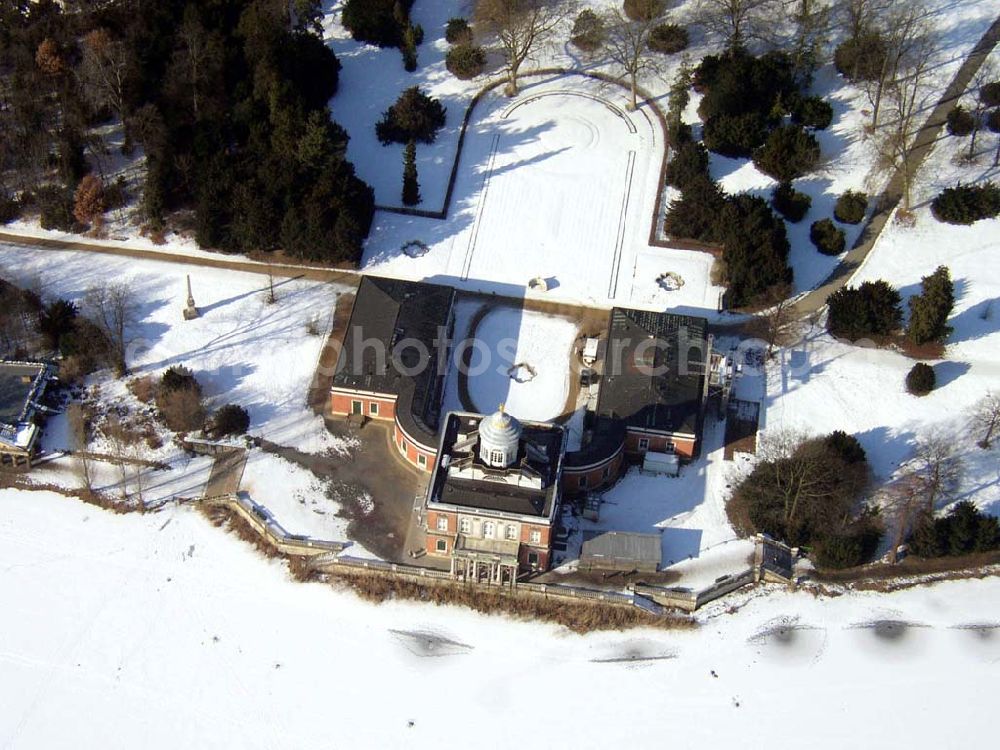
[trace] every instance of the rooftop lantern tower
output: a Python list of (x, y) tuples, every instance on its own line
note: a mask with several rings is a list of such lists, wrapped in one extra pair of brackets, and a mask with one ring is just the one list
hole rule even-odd
[(514, 417), (506, 413), (502, 403), (497, 412), (483, 419), (479, 427), (480, 444), (479, 449), (480, 458), (487, 466), (500, 469), (507, 468), (514, 464), (517, 459), (521, 435), (521, 425)]

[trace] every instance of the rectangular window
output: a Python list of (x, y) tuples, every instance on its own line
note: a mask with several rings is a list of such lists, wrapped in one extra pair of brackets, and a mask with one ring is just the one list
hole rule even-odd
[(447, 541), (442, 539), (438, 539), (436, 543), (436, 550), (439, 552), (447, 552)]
[(513, 541), (517, 541), (517, 527), (512, 524), (508, 524), (505, 532), (507, 540)]
[(638, 451), (644, 451), (648, 450), (649, 446), (649, 438), (640, 438), (638, 442)]
[(427, 463), (427, 459), (425, 455), (422, 454), (418, 454), (417, 459), (418, 465), (421, 467), (426, 467)]
[(529, 537), (531, 544), (541, 544), (541, 532), (538, 530), (531, 530)]
[(579, 487), (583, 488), (587, 487), (588, 481), (588, 477), (585, 475), (579, 477)]
[(377, 402), (370, 402), (369, 409), (370, 415), (375, 416), (379, 415), (379, 406)]
[(400, 450), (404, 453), (408, 452), (407, 451), (408, 447), (407, 443), (405, 439), (401, 439), (400, 442)]
[(533, 552), (528, 554), (528, 564), (533, 568), (538, 566), (539, 562), (539, 555)]
[(676, 447), (673, 442), (668, 440), (665, 445), (664, 451), (667, 453), (675, 453)]
[(485, 538), (489, 539), (493, 539), (495, 536), (495, 532), (496, 524), (492, 521), (486, 521), (483, 526), (483, 534)]
[(460, 527), (461, 533), (466, 534), (470, 534), (472, 530), (472, 524), (470, 519), (464, 517), (460, 519)]
[(351, 404), (351, 408), (352, 414), (357, 415), (362, 415), (362, 402), (358, 400), (352, 400)]
[(602, 479), (604, 479), (605, 480), (609, 478), (610, 472), (610, 467), (604, 467), (602, 471)]
[(448, 517), (441, 515), (437, 516), (436, 526), (437, 530), (442, 531), (447, 531), (449, 527)]

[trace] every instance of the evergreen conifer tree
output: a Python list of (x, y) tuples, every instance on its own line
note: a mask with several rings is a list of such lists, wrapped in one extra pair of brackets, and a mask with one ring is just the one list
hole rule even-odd
[(417, 168), (415, 159), (416, 151), (415, 141), (411, 140), (405, 145), (402, 196), (403, 205), (411, 206), (420, 203), (421, 199), (420, 195)]

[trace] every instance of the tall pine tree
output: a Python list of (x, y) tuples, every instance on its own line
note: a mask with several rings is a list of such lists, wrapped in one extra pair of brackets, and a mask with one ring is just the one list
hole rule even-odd
[(922, 291), (920, 295), (912, 297), (909, 302), (911, 315), (907, 331), (907, 335), (911, 342), (918, 345), (935, 341), (942, 342), (953, 330), (946, 324), (954, 305), (954, 288), (949, 269), (944, 266), (940, 266), (930, 275), (922, 278)]
[(416, 148), (415, 141), (411, 140), (405, 145), (402, 196), (403, 205), (412, 206), (418, 204), (421, 200), (419, 189), (418, 174), (415, 158), (416, 152)]

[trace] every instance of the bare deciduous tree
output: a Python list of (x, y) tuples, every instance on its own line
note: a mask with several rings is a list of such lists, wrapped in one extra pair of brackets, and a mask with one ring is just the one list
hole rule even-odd
[(477, 0), (473, 17), (478, 32), (496, 36), (506, 61), (508, 82), (505, 90), (509, 97), (518, 94), (517, 75), (521, 65), (553, 32), (558, 25), (573, 12), (573, 3), (556, 0)]
[(129, 340), (130, 329), (136, 324), (137, 307), (131, 285), (127, 282), (111, 282), (101, 284), (89, 290), (84, 299), (84, 311), (106, 338), (111, 361), (110, 365), (120, 378), (127, 373), (126, 353)]
[(653, 3), (650, 7), (651, 12), (636, 20), (632, 20), (619, 8), (610, 9), (605, 17), (606, 38), (605, 43), (606, 50), (611, 60), (619, 67), (629, 79), (631, 96), (630, 107), (634, 111), (637, 107), (638, 76), (658, 69), (658, 55), (650, 50), (648, 44), (651, 31), (662, 22), (665, 6)]
[(794, 45), (792, 55), (793, 62), (798, 78), (807, 85), (821, 62), (822, 50), (828, 39), (831, 23), (831, 7), (821, 0), (792, 0), (788, 9), (795, 31)]
[(794, 308), (789, 297), (791, 290), (789, 286), (778, 286), (769, 291), (765, 298), (766, 309), (757, 315), (751, 327), (754, 335), (764, 340), (767, 344), (766, 357), (770, 359), (776, 346), (781, 346), (789, 342), (792, 337), (796, 320)]
[(933, 513), (940, 504), (954, 499), (963, 475), (963, 463), (954, 446), (953, 441), (939, 434), (919, 437), (911, 467), (912, 476), (919, 486), (923, 501), (923, 512)]
[(128, 430), (116, 414), (112, 414), (104, 421), (101, 430), (107, 440), (116, 466), (119, 472), (121, 498), (124, 502), (128, 500), (128, 463), (129, 443)]
[(895, 91), (901, 78), (907, 78), (924, 72), (933, 49), (929, 42), (930, 32), (926, 19), (926, 12), (921, 3), (910, 0), (890, 0), (877, 8), (878, 16), (874, 19), (880, 29), (879, 34), (884, 44), (884, 53), (878, 75), (868, 83), (866, 90), (872, 107), (872, 119), (869, 127), (873, 132), (879, 125), (884, 98)]
[(116, 116), (124, 122), (125, 114), (125, 88), (127, 61), (124, 46), (120, 41), (114, 40), (106, 29), (98, 28), (87, 34), (83, 40), (83, 57), (79, 69), (79, 73), (84, 94), (94, 107), (108, 107)]
[(88, 494), (92, 494), (94, 481), (91, 461), (88, 455), (88, 429), (86, 415), (82, 406), (74, 402), (69, 405), (66, 412), (78, 473), (85, 489)]
[(977, 445), (985, 450), (991, 448), (996, 434), (1000, 428), (1000, 397), (989, 391), (973, 408), (970, 414), (970, 426), (972, 431), (981, 436), (977, 441)]
[(933, 54), (933, 43), (930, 34), (922, 34), (910, 43), (906, 57), (893, 80), (887, 82), (880, 97), (884, 97), (882, 104), (887, 110), (889, 121), (883, 124), (875, 133), (875, 145), (882, 166), (898, 171), (902, 180), (903, 209), (908, 213), (911, 208), (911, 198), (915, 164), (911, 157), (913, 144), (920, 127), (918, 117), (931, 94), (925, 77)]
[(696, 21), (710, 31), (724, 38), (730, 50), (736, 50), (745, 46), (747, 42), (765, 36), (765, 30), (773, 20), (772, 14), (777, 8), (776, 0), (697, 0), (694, 11)]

